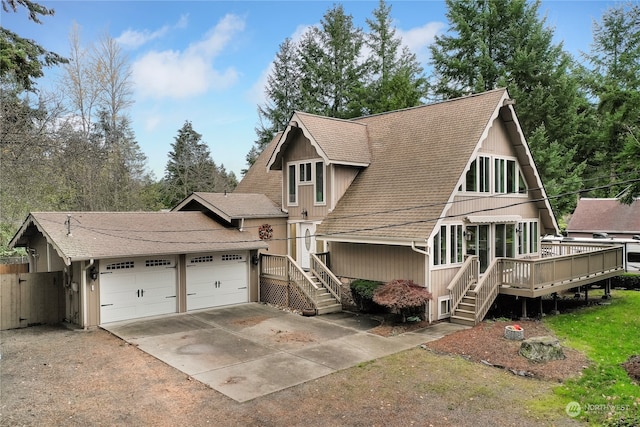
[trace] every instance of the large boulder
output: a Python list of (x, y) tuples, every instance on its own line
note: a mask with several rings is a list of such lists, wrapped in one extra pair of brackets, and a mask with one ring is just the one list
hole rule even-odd
[(565, 356), (557, 338), (550, 336), (541, 336), (539, 337), (534, 337), (524, 340), (521, 344), (519, 354), (534, 362), (546, 362), (552, 360), (558, 360), (565, 359)]

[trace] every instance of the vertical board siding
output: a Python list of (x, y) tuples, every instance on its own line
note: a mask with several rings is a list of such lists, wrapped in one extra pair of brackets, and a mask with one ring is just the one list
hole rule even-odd
[(345, 193), (357, 175), (360, 169), (358, 168), (337, 165), (333, 165), (332, 169), (333, 171), (333, 184), (332, 189), (334, 192), (332, 195), (331, 203), (335, 207), (339, 200)]
[(402, 246), (394, 246), (337, 242), (329, 242), (329, 250), (331, 257), (332, 271), (339, 277), (373, 280), (387, 282), (396, 279), (409, 279), (420, 285), (425, 285), (425, 256), (414, 251), (410, 248)]
[(482, 146), (479, 153), (500, 155), (501, 156), (511, 156), (516, 157), (516, 153), (510, 141), (506, 127), (502, 119), (496, 119), (492, 124), (486, 139), (482, 142)]
[(449, 295), (449, 291), (447, 289), (452, 280), (459, 270), (460, 266), (439, 269), (431, 271), (431, 291), (433, 295), (433, 300), (436, 301), (438, 297), (447, 296)]
[(0, 275), (0, 330), (12, 329), (41, 324), (53, 324), (61, 322), (64, 318), (64, 291), (62, 281), (62, 272), (52, 272), (50, 273), (36, 273), (6, 274)]

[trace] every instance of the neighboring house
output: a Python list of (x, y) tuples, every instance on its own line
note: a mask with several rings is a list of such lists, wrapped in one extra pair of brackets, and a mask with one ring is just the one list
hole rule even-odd
[(577, 206), (571, 217), (567, 227), (567, 233), (568, 237), (603, 237), (632, 238), (640, 235), (640, 200), (635, 200), (631, 205), (623, 204), (617, 199), (611, 198), (581, 198), (578, 202)]
[[(29, 256), (31, 273), (63, 271), (63, 283), (65, 298), (65, 320), (85, 327), (111, 322), (258, 300), (257, 275), (257, 250), (267, 248), (267, 244), (256, 237), (256, 233), (221, 224), (204, 213), (196, 212), (57, 212), (31, 213), (10, 243), (10, 247), (27, 247)], [(235, 218), (227, 216), (227, 220), (232, 222)]]
[[(287, 127), (265, 150), (264, 157), (251, 168), (251, 193), (273, 193), (273, 188), (261, 187), (260, 182), (270, 186), (281, 180), (281, 209), (288, 214), (288, 253), (300, 268), (295, 279), (281, 278), (305, 289), (309, 302), (321, 281), (339, 299), (335, 280), (367, 279), (386, 282), (395, 279), (409, 279), (426, 286), (435, 298), (428, 308), (428, 319), (433, 320), (448, 317), (463, 304), (481, 318), (499, 291), (520, 296), (540, 296), (542, 287), (530, 281), (532, 264), (508, 268), (520, 275), (512, 282), (492, 280), (490, 292), (483, 296), (481, 311), (464, 295), (503, 270), (505, 259), (529, 261), (541, 257), (540, 235), (558, 233), (558, 227), (514, 110), (514, 103), (504, 88), (480, 94), (442, 102), (349, 120), (330, 118), (299, 112), (293, 114)], [(275, 266), (262, 271), (262, 277), (275, 279)], [(524, 281), (531, 287), (524, 290), (517, 284)], [(268, 176), (279, 172), (279, 179)]]

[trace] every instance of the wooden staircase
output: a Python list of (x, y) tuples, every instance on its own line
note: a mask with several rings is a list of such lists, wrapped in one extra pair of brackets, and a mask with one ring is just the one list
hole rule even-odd
[(475, 316), (476, 318), (476, 294), (475, 290), (476, 284), (474, 283), (467, 292), (466, 292), (461, 301), (456, 308), (452, 307), (452, 311), (450, 321), (452, 323), (468, 326), (474, 326), (476, 323)]
[(312, 282), (316, 288), (314, 297), (313, 299), (316, 306), (316, 313), (319, 315), (342, 311), (342, 305), (322, 283), (318, 277), (313, 272), (309, 272)]

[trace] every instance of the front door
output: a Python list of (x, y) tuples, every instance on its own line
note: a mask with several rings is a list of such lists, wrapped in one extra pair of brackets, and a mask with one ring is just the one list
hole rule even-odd
[(316, 245), (315, 232), (316, 225), (313, 223), (300, 223), (300, 239), (298, 242), (298, 261), (302, 268), (306, 270), (310, 269), (310, 254), (315, 252)]
[(490, 254), (489, 241), (490, 225), (478, 225), (476, 226), (467, 226), (466, 231), (470, 236), (467, 241), (467, 255), (477, 255), (480, 263), (480, 273), (484, 273), (486, 270), (490, 262)]

